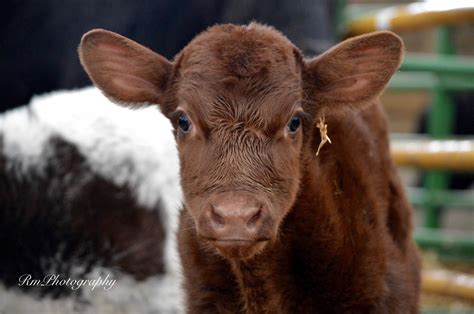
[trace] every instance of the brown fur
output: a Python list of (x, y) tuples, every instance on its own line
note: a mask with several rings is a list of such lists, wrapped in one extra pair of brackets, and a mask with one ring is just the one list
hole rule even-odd
[[(305, 61), (299, 51), (282, 35), (266, 25), (251, 24), (247, 26), (222, 25), (214, 27), (196, 37), (171, 63), (133, 42), (113, 33), (99, 30), (85, 34), (79, 51), (83, 64), (94, 82), (108, 95), (119, 102), (159, 102), (163, 112), (175, 125), (181, 164), (181, 176), (186, 208), (182, 211), (178, 238), (184, 273), (188, 313), (416, 313), (419, 288), (419, 262), (411, 236), (411, 209), (404, 194), (389, 153), (386, 119), (376, 99), (400, 64), (403, 47), (401, 40), (393, 33), (381, 32), (348, 40), (315, 59)], [(319, 156), (314, 156), (320, 141), (316, 121), (325, 112), (332, 144), (323, 148)], [(256, 225), (241, 223), (248, 203), (261, 208)], [(285, 126), (294, 114), (302, 115), (302, 128), (293, 135)], [(179, 130), (176, 118), (184, 113), (189, 117), (193, 128), (187, 133)], [(231, 235), (232, 239), (244, 239), (245, 245), (229, 244), (220, 246), (223, 235)], [(113, 51), (120, 62), (110, 64), (102, 61)], [(222, 218), (214, 213), (218, 206), (225, 209)], [(147, 67), (150, 63), (155, 71), (151, 79)], [(123, 90), (128, 78), (133, 88)], [(136, 88), (137, 78), (147, 82)], [(232, 204), (243, 204), (239, 210)]]

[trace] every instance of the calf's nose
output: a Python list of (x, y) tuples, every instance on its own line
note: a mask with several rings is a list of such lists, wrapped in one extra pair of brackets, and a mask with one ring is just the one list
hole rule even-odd
[(211, 210), (210, 217), (213, 224), (218, 228), (229, 226), (233, 226), (247, 228), (251, 228), (256, 226), (261, 216), (261, 206), (257, 204), (247, 207), (237, 207), (233, 204), (217, 203), (219, 204), (211, 204)]
[(250, 241), (255, 240), (268, 212), (263, 202), (259, 201), (255, 196), (239, 192), (227, 192), (216, 195), (210, 199), (208, 205), (203, 214), (211, 233), (216, 240), (246, 240)]

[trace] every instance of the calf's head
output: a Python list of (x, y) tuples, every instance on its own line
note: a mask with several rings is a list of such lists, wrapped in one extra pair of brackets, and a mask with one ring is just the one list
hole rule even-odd
[(403, 48), (399, 37), (389, 32), (375, 33), (347, 40), (322, 55), (312, 59), (304, 59), (290, 41), (272, 28), (256, 24), (245, 26), (223, 25), (213, 27), (196, 37), (171, 61), (140, 45), (115, 33), (103, 30), (94, 30), (84, 35), (79, 48), (81, 62), (94, 83), (113, 101), (128, 106), (144, 106), (158, 103), (161, 110), (173, 123), (181, 162), (181, 181), (185, 198), (184, 203), (194, 222), (197, 235), (228, 258), (249, 258), (277, 238), (280, 224), (293, 205), (298, 193), (302, 169), (302, 151), (310, 148), (307, 139), (313, 131), (321, 111), (336, 112), (348, 106), (357, 108), (365, 104), (380, 93), (391, 76), (399, 66)]

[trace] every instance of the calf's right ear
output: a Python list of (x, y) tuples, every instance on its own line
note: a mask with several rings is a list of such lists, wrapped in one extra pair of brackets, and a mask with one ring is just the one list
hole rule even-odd
[(95, 85), (104, 92), (104, 94), (119, 104), (128, 105), (135, 105), (158, 104), (162, 102), (164, 93), (172, 70), (172, 63), (165, 58), (145, 47), (127, 38), (112, 32), (100, 29), (95, 29), (85, 34), (82, 38), (78, 51), (82, 65)]

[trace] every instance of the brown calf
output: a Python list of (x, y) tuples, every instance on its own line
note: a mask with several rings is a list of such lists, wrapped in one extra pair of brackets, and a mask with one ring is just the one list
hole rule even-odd
[[(347, 40), (319, 57), (305, 60), (291, 42), (272, 28), (252, 23), (247, 26), (222, 25), (213, 27), (198, 36), (171, 61), (124, 37), (104, 30), (93, 30), (83, 37), (79, 51), (82, 63), (96, 85), (114, 101), (131, 106), (157, 104), (175, 127), (181, 165), (181, 181), (185, 198), (178, 237), (185, 280), (188, 313), (417, 313), (419, 282), (419, 261), (411, 237), (411, 212), (389, 154), (386, 120), (377, 98), (392, 75), (398, 69), (403, 52), (401, 39), (389, 32), (379, 32)], [(333, 145), (328, 144), (315, 156), (321, 140), (317, 123), (325, 115)]]

